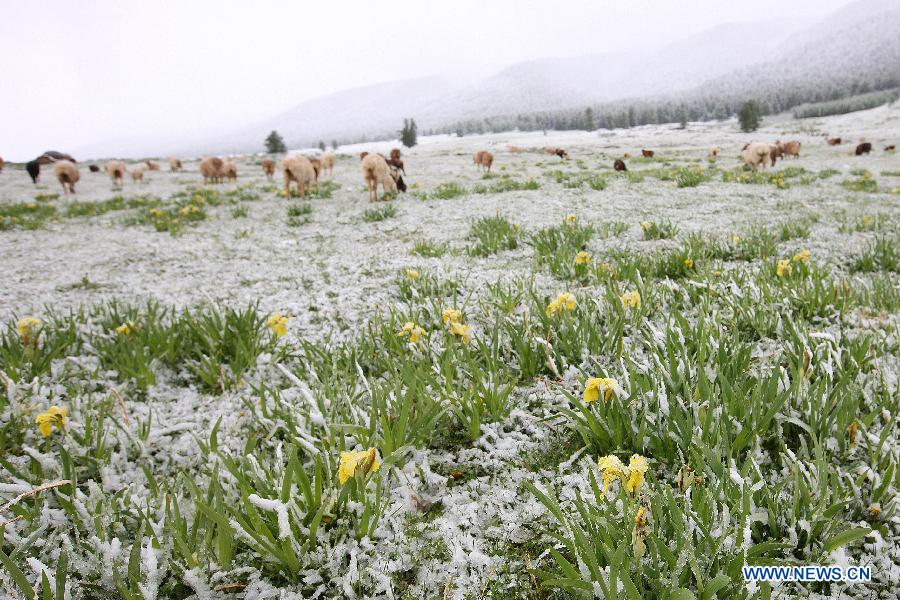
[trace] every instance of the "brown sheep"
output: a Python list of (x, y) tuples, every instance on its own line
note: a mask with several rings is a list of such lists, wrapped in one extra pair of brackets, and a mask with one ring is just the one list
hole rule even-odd
[(322, 169), (322, 164), (320, 158), (314, 157), (308, 157), (308, 161), (309, 160), (314, 172), (316, 186), (318, 186), (319, 179)]
[(621, 172), (627, 171), (627, 167), (624, 161), (620, 159), (616, 159), (614, 162), (614, 170), (617, 171), (623, 171)]
[(642, 156), (646, 158), (650, 158), (654, 157), (655, 153), (653, 150), (642, 149)]
[(75, 193), (75, 184), (80, 180), (80, 173), (75, 163), (67, 160), (62, 160), (55, 163), (53, 169), (54, 174), (62, 186), (65, 194)]
[(111, 179), (114, 186), (122, 186), (123, 182), (123, 179), (127, 169), (125, 163), (121, 161), (110, 161), (105, 164), (105, 169)]
[(144, 174), (146, 170), (146, 165), (135, 165), (130, 172), (133, 182), (136, 183), (143, 182)]
[(758, 142), (746, 144), (742, 152), (742, 157), (745, 163), (755, 170), (766, 167), (766, 159), (770, 158), (772, 149), (769, 144)]
[(522, 148), (518, 146), (512, 145), (507, 145), (507, 148), (510, 153), (514, 154), (518, 154), (522, 152)]
[(301, 198), (305, 198), (307, 190), (315, 180), (316, 175), (312, 165), (309, 159), (300, 155), (295, 155), (284, 158), (281, 162), (281, 167), (283, 172), (285, 189), (285, 195), (290, 198), (290, 182), (294, 180), (297, 184), (297, 189)]
[(327, 171), (330, 178), (333, 174), (333, 169), (335, 164), (336, 158), (335, 154), (330, 152), (322, 153), (321, 159), (322, 167), (323, 171)]
[(474, 164), (480, 168), (480, 169), (490, 173), (493, 161), (493, 154), (487, 151), (479, 151), (474, 155), (473, 160)]
[(2, 172), (5, 162), (1, 156), (0, 159), (0, 172)]
[(222, 168), (222, 176), (230, 182), (236, 182), (238, 175), (236, 162), (229, 160), (223, 163)]
[(160, 170), (160, 166), (158, 162), (153, 161), (149, 160), (144, 161), (146, 165), (148, 170), (153, 171), (158, 171)]
[(884, 152), (894, 152), (896, 148), (895, 149), (895, 145), (889, 145), (884, 148)]
[(872, 148), (872, 143), (865, 142), (857, 145), (855, 149), (855, 155), (860, 156), (863, 154), (867, 154), (871, 152)]
[(717, 159), (719, 151), (718, 147), (714, 146), (709, 150), (709, 160), (713, 162), (715, 162)]
[(169, 161), (170, 170), (173, 172), (179, 172), (183, 170), (183, 166), (181, 161), (176, 158), (170, 158)]
[(631, 158), (631, 154), (627, 152), (626, 151), (623, 155), (624, 160), (625, 159), (629, 159)]
[(771, 161), (771, 165), (774, 167), (776, 163), (776, 159), (783, 158), (784, 151), (783, 146), (778, 140), (775, 143), (769, 146), (769, 156)]
[(219, 183), (222, 179), (222, 168), (224, 164), (222, 159), (218, 157), (204, 157), (199, 164), (199, 170), (204, 179), (204, 183)]
[(363, 176), (367, 186), (370, 201), (378, 201), (377, 193), (378, 185), (382, 185), (385, 194), (390, 193), (396, 194), (398, 190), (396, 179), (398, 175), (392, 171), (385, 158), (377, 154), (366, 154), (362, 159), (361, 167)]
[(791, 156), (795, 158), (799, 158), (801, 146), (801, 142), (797, 141), (790, 141), (781, 145), (782, 152), (784, 156)]
[(836, 138), (830, 138), (826, 140), (827, 144), (833, 146), (840, 145), (842, 142), (842, 138), (838, 137)]
[(276, 165), (274, 160), (268, 159), (264, 159), (262, 162), (262, 168), (265, 175), (270, 181), (273, 177), (275, 172)]

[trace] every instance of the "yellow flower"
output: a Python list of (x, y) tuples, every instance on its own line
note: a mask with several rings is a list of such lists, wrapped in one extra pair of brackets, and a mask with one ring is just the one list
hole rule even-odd
[(792, 260), (795, 262), (809, 262), (811, 255), (809, 249), (804, 249), (798, 253), (793, 256)]
[(463, 324), (457, 321), (451, 321), (450, 324), (450, 330), (452, 334), (461, 338), (465, 343), (469, 343), (471, 340), (471, 326)]
[(47, 411), (36, 416), (35, 422), (38, 426), (39, 430), (44, 437), (50, 436), (54, 426), (58, 431), (63, 431), (67, 415), (67, 411), (66, 407), (51, 406)]
[(783, 259), (778, 261), (776, 269), (777, 277), (783, 278), (791, 275), (792, 271), (792, 267), (788, 259)]
[(602, 391), (604, 403), (610, 401), (614, 395), (617, 384), (615, 380), (611, 378), (589, 378), (585, 384), (585, 389), (583, 395), (583, 400), (587, 403), (591, 403), (599, 399)]
[(128, 321), (115, 328), (115, 332), (120, 335), (129, 335), (134, 332), (138, 330), (138, 326), (132, 321)]
[(406, 269), (405, 272), (406, 277), (412, 279), (417, 279), (421, 276), (420, 275), (418, 271), (414, 269)]
[(609, 484), (618, 479), (624, 477), (626, 469), (622, 462), (615, 455), (609, 455), (600, 459), (598, 463), (598, 469), (602, 472), (604, 492), (608, 491)]
[(685, 258), (683, 262), (685, 268), (688, 269), (692, 269), (694, 266), (694, 261), (690, 258)]
[(578, 221), (576, 220), (578, 219), (577, 215), (571, 214), (572, 215), (567, 215), (564, 219), (565, 224), (566, 223), (573, 224)]
[(573, 310), (577, 304), (577, 300), (573, 294), (566, 292), (561, 294), (547, 306), (546, 311), (547, 316), (552, 316), (555, 314), (564, 310)]
[(645, 221), (640, 223), (640, 228), (641, 226), (642, 231), (646, 232), (647, 231), (652, 227), (652, 223), (647, 221)]
[(409, 342), (415, 343), (426, 334), (425, 330), (421, 327), (412, 322), (406, 322), (398, 334), (398, 336), (408, 338)]
[(275, 333), (279, 337), (284, 336), (287, 332), (286, 325), (288, 318), (278, 313), (274, 313), (267, 321), (267, 325), (271, 331)]
[(153, 217), (156, 218), (160, 218), (164, 216), (164, 211), (158, 208), (153, 208), (149, 210), (149, 214)]
[(625, 293), (619, 296), (624, 308), (634, 307), (635, 308), (640, 308), (641, 304), (641, 298), (639, 292), (636, 290)]
[(880, 503), (873, 503), (868, 508), (869, 515), (873, 517), (878, 517), (882, 511)]
[(737, 235), (732, 235), (732, 243), (737, 244), (741, 241), (741, 237)]
[(584, 265), (589, 264), (591, 259), (591, 255), (589, 252), (582, 250), (577, 253), (575, 261), (577, 265)]
[(38, 341), (39, 336), (43, 326), (40, 320), (34, 317), (27, 317), (20, 319), (17, 323), (17, 331), (23, 345), (27, 346), (30, 345), (36, 346)]
[(645, 527), (646, 523), (646, 510), (644, 506), (640, 506), (636, 514), (635, 519), (635, 528), (638, 529)]
[(461, 314), (459, 310), (447, 308), (442, 311), (442, 319), (444, 323), (457, 322), (461, 320)]
[(356, 475), (360, 475), (364, 477), (371, 472), (377, 472), (380, 467), (376, 449), (374, 447), (364, 451), (349, 451), (341, 453), (338, 474), (339, 481), (341, 485), (345, 484)]
[(647, 458), (639, 455), (635, 454), (632, 456), (627, 470), (628, 474), (628, 478), (625, 484), (626, 491), (632, 494), (639, 490), (644, 481), (644, 477), (648, 468)]
[(874, 218), (870, 215), (867, 214), (862, 217), (862, 221), (864, 225), (869, 226), (873, 224), (874, 222)]

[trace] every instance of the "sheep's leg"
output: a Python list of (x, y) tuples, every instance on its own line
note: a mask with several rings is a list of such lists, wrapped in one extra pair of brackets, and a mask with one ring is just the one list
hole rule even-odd
[(289, 176), (285, 170), (284, 180), (285, 192), (285, 194), (286, 198), (290, 198), (290, 180)]

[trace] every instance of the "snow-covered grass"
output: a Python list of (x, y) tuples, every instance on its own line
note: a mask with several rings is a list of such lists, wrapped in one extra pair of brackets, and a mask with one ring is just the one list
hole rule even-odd
[[(898, 578), (898, 311), (896, 157), (879, 152), (856, 158), (806, 132), (801, 159), (759, 175), (736, 169), (742, 137), (727, 123), (604, 132), (443, 138), (404, 153), (411, 193), (369, 205), (355, 156), (340, 155), (334, 177), (307, 200), (281, 197), (254, 159), (240, 159), (240, 184), (203, 187), (196, 173), (147, 173), (148, 183), (113, 191), (105, 177), (84, 172), (77, 200), (54, 196), (47, 182), (35, 190), (23, 172), (8, 167), (0, 176), (0, 318), (0, 529), (0, 595), (58, 598), (513, 598), (618, 597), (637, 598), (896, 597)], [(873, 566), (872, 584), (745, 585), (739, 568), (746, 564), (831, 563)], [(485, 178), (470, 162), (475, 149), (495, 152), (494, 175)], [(614, 157), (653, 147), (655, 158), (630, 160), (627, 174), (611, 170)], [(844, 115), (816, 122), (847, 137), (855, 123)], [(550, 159), (538, 149), (551, 144), (566, 147), (573, 160)], [(856, 115), (858, 129), (870, 129), (880, 110)], [(896, 113), (883, 124), (883, 135), (900, 135)], [(782, 129), (769, 129), (751, 139), (789, 139)], [(717, 164), (705, 161), (711, 145), (722, 149)], [(518, 156), (504, 152), (507, 142), (527, 148)]]

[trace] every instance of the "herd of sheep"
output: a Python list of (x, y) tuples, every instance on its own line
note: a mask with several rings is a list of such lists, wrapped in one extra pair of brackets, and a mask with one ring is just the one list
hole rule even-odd
[[(403, 178), (406, 173), (400, 150), (394, 147), (388, 156), (364, 152), (360, 154), (363, 179), (369, 193), (370, 201), (378, 201), (378, 186), (382, 187), (384, 195), (407, 191)], [(302, 198), (317, 183), (322, 173), (332, 176), (336, 158), (335, 153), (325, 152), (314, 157), (291, 152), (279, 163), (283, 174), (285, 196), (291, 196), (291, 182), (296, 183), (297, 193)], [(76, 160), (69, 155), (54, 151), (49, 151), (24, 165), (33, 182), (37, 183), (41, 165), (53, 165), (53, 174), (63, 188), (65, 194), (75, 193), (75, 185), (81, 179)], [(800, 158), (801, 141), (779, 142), (772, 143), (752, 142), (743, 146), (741, 156), (745, 164), (754, 171), (775, 165), (777, 160), (789, 157)], [(205, 183), (236, 182), (238, 175), (238, 165), (231, 159), (211, 156), (200, 159), (199, 170)], [(123, 186), (126, 173), (130, 173), (133, 183), (143, 182), (145, 171), (160, 171), (160, 164), (149, 159), (129, 166), (122, 160), (110, 160), (103, 167), (115, 187)], [(473, 161), (478, 169), (490, 173), (495, 155), (483, 149), (474, 154)], [(261, 161), (263, 173), (270, 180), (275, 176), (276, 162), (268, 158)], [(567, 161), (569, 154), (564, 148), (544, 147), (543, 152)], [(858, 156), (872, 152), (872, 143), (862, 141), (854, 148), (854, 154)], [(628, 171), (625, 162), (632, 155), (625, 153), (622, 158), (614, 159), (613, 168), (617, 171)], [(183, 171), (182, 162), (176, 158), (170, 158), (169, 165), (171, 172)], [(711, 147), (708, 156), (711, 163), (717, 161), (719, 148)], [(520, 146), (508, 145), (506, 150), (515, 155), (524, 151)], [(842, 138), (826, 138), (826, 144), (833, 146), (841, 145)], [(652, 158), (655, 154), (654, 150), (642, 149), (641, 153), (644, 158)], [(90, 172), (99, 172), (102, 168), (91, 163)], [(895, 146), (890, 144), (884, 148), (884, 152), (894, 152)], [(0, 156), (0, 172), (5, 163)]]

